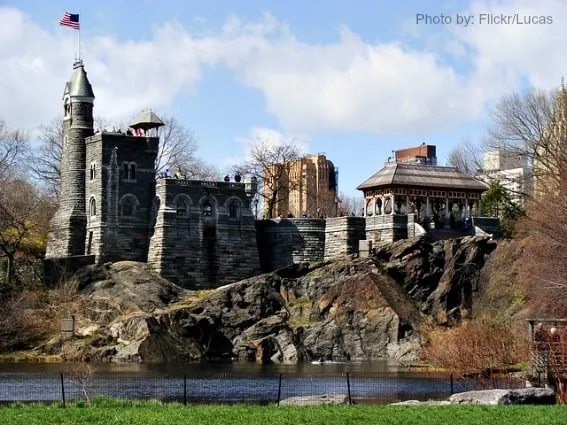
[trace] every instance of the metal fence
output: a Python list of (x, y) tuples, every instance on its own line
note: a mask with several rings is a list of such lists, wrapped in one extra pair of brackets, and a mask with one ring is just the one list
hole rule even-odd
[(184, 404), (209, 403), (233, 404), (238, 403), (263, 404), (277, 404), (292, 397), (322, 396), (343, 398), (345, 403), (354, 404), (364, 403), (379, 404), (409, 400), (438, 400), (446, 398), (454, 393), (478, 389), (505, 388), (519, 388), (525, 385), (525, 381), (508, 377), (492, 378), (458, 378), (449, 374), (413, 373), (404, 372), (400, 373), (346, 373), (330, 375), (263, 374), (257, 375), (231, 373), (175, 376), (167, 375), (98, 374), (32, 374), (0, 373), (0, 403), (7, 404), (18, 402), (68, 403), (72, 401), (91, 401), (102, 398), (122, 400), (154, 400), (164, 402), (176, 402)]

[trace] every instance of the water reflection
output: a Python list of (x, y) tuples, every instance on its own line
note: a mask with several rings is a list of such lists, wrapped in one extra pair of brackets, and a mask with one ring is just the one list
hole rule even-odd
[[(172, 363), (164, 364), (138, 363), (111, 363), (91, 364), (97, 374), (171, 375), (212, 374), (224, 373), (229, 374), (249, 374), (253, 376), (265, 374), (318, 375), (328, 375), (359, 372), (357, 373), (379, 373), (383, 372), (407, 374), (407, 370), (400, 367), (398, 363), (387, 361), (370, 361), (366, 362), (331, 363), (315, 364), (310, 363), (288, 364), (278, 364), (266, 365), (249, 362), (217, 362), (176, 364)], [(69, 364), (59, 363), (0, 363), (0, 374), (9, 373), (52, 373), (56, 374), (67, 372), (70, 368)]]
[[(265, 365), (250, 363), (139, 364), (101, 364), (93, 365), (95, 372), (91, 379), (84, 381), (73, 375), (69, 364), (32, 364), (28, 363), (0, 364), (0, 402), (21, 401), (53, 401), (62, 400), (64, 392), (67, 400), (84, 398), (85, 391), (91, 398), (100, 396), (130, 399), (154, 399), (185, 402), (212, 402), (233, 403), (237, 402), (268, 403), (291, 397), (318, 394), (350, 394), (353, 401), (360, 403), (420, 399), (444, 398), (451, 393), (451, 381), (447, 374), (430, 375), (408, 371), (391, 362), (368, 362), (336, 364), (321, 364)], [(63, 373), (63, 386), (60, 380)]]

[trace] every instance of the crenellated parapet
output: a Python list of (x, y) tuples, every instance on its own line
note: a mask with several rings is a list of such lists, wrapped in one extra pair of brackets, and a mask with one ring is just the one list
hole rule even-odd
[(154, 202), (154, 211), (155, 217), (148, 255), (148, 262), (151, 268), (163, 276), (182, 286), (190, 288), (214, 288), (260, 273), (260, 266), (253, 215), (250, 206), (250, 200), (245, 191), (244, 183), (197, 181), (182, 179), (159, 179), (156, 184), (156, 194)]

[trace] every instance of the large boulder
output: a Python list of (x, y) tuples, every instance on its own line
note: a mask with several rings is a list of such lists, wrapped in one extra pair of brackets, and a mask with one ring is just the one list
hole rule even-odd
[(108, 302), (124, 313), (135, 311), (153, 312), (157, 309), (161, 309), (172, 303), (179, 301), (190, 292), (153, 273), (149, 269), (147, 264), (130, 261), (122, 261), (115, 263), (108, 263), (101, 266), (92, 265), (83, 268), (77, 273), (78, 285), (81, 294), (91, 301), (99, 300)]
[(280, 401), (278, 405), (308, 406), (319, 405), (330, 405), (345, 404), (349, 404), (349, 398), (347, 394), (320, 394), (318, 395), (300, 396), (288, 398)]
[(554, 390), (549, 388), (525, 388), (521, 389), (500, 389), (490, 390), (472, 391), (454, 394), (448, 400), (453, 404), (479, 404), (492, 405), (543, 404), (547, 405), (552, 404), (556, 404), (556, 396)]

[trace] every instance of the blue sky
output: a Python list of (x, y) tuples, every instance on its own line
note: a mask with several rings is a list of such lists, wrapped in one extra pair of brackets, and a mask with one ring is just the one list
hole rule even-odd
[[(324, 152), (339, 168), (339, 189), (349, 195), (359, 195), (354, 187), (382, 167), (392, 150), (424, 143), (437, 144), (439, 159), (443, 164), (450, 149), (466, 139), (481, 140), (489, 120), (491, 106), (502, 95), (532, 86), (548, 89), (557, 87), (567, 67), (567, 46), (562, 42), (567, 16), (567, 4), (560, 0), (522, 0), (465, 2), (364, 0), (311, 2), (265, 0), (192, 2), (168, 0), (114, 1), (5, 1), (0, 8), (0, 19), (5, 30), (0, 35), (0, 67), (6, 71), (0, 82), (0, 115), (9, 125), (34, 129), (60, 114), (60, 98), (65, 81), (70, 76), (75, 49), (76, 31), (57, 25), (64, 11), (81, 14), (82, 55), (96, 96), (95, 114), (111, 119), (128, 120), (140, 110), (149, 107), (163, 114), (174, 115), (198, 136), (200, 156), (223, 171), (246, 153), (243, 140), (259, 137), (276, 141), (292, 138), (305, 143), (310, 153)], [(443, 15), (456, 19), (457, 13), (479, 19), (480, 14), (531, 16), (552, 16), (552, 25), (455, 25), (416, 24), (416, 14)]]

